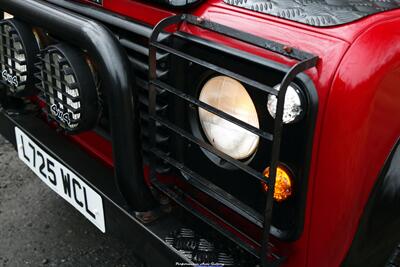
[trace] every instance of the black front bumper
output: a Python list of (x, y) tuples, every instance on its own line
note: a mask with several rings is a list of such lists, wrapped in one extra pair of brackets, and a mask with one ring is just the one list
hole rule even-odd
[(176, 263), (191, 263), (185, 257), (165, 242), (165, 238), (170, 232), (175, 230), (182, 225), (174, 216), (170, 216), (162, 218), (148, 225), (143, 224), (135, 218), (133, 211), (129, 210), (120, 194), (116, 185), (113, 180), (113, 171), (85, 152), (76, 144), (70, 141), (62, 135), (57, 133), (52, 128), (39, 118), (32, 114), (9, 115), (4, 109), (0, 111), (0, 134), (10, 141), (16, 147), (15, 127), (17, 127), (27, 134), (34, 142), (65, 166), (74, 171), (77, 176), (83, 180), (102, 196), (103, 200), (104, 210), (106, 225), (106, 233), (114, 235), (118, 238), (123, 239), (132, 249), (136, 253), (142, 256), (144, 261), (150, 266), (176, 266)]

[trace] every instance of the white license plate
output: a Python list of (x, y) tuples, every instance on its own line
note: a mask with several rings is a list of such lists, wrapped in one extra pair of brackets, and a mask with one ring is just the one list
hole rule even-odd
[(105, 226), (103, 204), (101, 196), (96, 192), (69, 169), (61, 164), (32, 141), (26, 134), (16, 127), (15, 130), (18, 154), (20, 159), (28, 166), (29, 166), (40, 179), (79, 211), (90, 221), (104, 233), (105, 233)]

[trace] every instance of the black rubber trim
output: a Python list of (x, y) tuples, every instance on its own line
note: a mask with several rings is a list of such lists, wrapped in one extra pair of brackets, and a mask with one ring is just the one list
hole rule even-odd
[(393, 250), (400, 241), (400, 216), (399, 212), (400, 202), (400, 138), (394, 147), (383, 168), (380, 175), (377, 180), (364, 211), (356, 234), (347, 256), (344, 261), (342, 266), (349, 267), (359, 266), (378, 267), (385, 266)]

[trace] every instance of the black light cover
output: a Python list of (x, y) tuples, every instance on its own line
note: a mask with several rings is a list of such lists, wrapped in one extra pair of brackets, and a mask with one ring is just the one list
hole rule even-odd
[(53, 119), (67, 132), (74, 133), (92, 129), (96, 124), (100, 115), (100, 109), (99, 98), (93, 71), (90, 67), (84, 53), (78, 49), (65, 44), (57, 44), (48, 47), (40, 53), (40, 62), (39, 66), (40, 72), (38, 77), (41, 81), (37, 86), (41, 93), (42, 98), (46, 103), (49, 117)]
[(22, 22), (15, 19), (0, 20), (0, 82), (6, 85), (9, 94), (16, 96), (24, 96), (33, 94), (36, 91), (35, 86), (34, 66), (37, 60), (36, 56), (39, 50), (38, 44), (30, 26)]

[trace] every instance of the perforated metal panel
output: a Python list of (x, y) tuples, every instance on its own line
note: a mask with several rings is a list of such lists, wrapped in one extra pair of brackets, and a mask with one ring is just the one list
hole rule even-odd
[(166, 243), (179, 251), (192, 261), (198, 264), (204, 264), (205, 266), (212, 263), (216, 266), (244, 266), (237, 261), (236, 262), (234, 258), (228, 251), (223, 251), (219, 248), (213, 243), (203, 238), (196, 234), (190, 229), (186, 228), (182, 228), (173, 232), (165, 238)]

